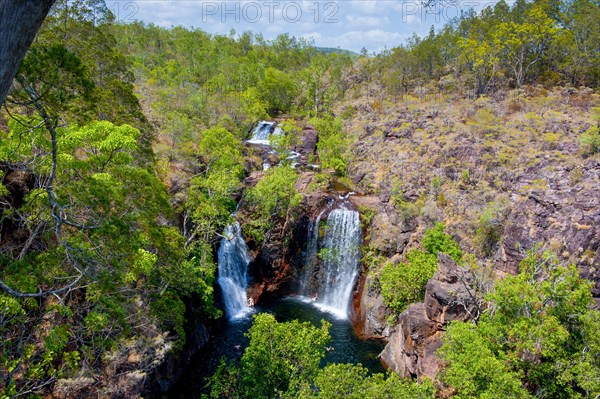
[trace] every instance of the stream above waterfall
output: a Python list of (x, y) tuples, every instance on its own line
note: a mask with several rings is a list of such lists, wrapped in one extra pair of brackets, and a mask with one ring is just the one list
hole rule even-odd
[[(331, 363), (360, 363), (372, 372), (384, 372), (384, 368), (377, 356), (383, 349), (385, 342), (376, 340), (362, 340), (356, 334), (349, 320), (338, 318), (328, 312), (322, 312), (312, 305), (294, 297), (287, 297), (254, 308), (256, 313), (267, 312), (274, 314), (277, 320), (281, 322), (290, 321), (296, 319), (302, 322), (308, 321), (316, 326), (320, 326), (320, 321), (325, 320), (332, 324), (329, 331), (332, 339), (330, 345), (334, 349), (327, 352), (321, 366)], [(244, 335), (252, 325), (253, 318), (250, 314), (241, 318), (224, 323), (211, 337), (210, 341), (200, 352), (195, 355), (179, 380), (168, 392), (167, 397), (172, 398), (187, 398), (198, 397), (203, 390), (206, 383), (204, 379), (212, 374), (216, 369), (221, 358), (231, 359), (240, 359), (244, 349), (248, 344), (248, 339)], [(240, 345), (241, 349), (236, 349), (236, 345)]]

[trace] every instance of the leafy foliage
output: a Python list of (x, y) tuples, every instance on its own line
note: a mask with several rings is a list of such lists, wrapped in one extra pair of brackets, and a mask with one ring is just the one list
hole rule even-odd
[(558, 398), (593, 397), (599, 394), (597, 380), (586, 380), (592, 370), (598, 374), (600, 365), (582, 354), (595, 347), (596, 332), (592, 333), (590, 328), (598, 329), (598, 311), (588, 309), (591, 301), (590, 283), (580, 278), (574, 266), (561, 266), (553, 255), (534, 248), (521, 263), (521, 273), (496, 282), (495, 290), (488, 295), (487, 310), (476, 325), (455, 322), (451, 324), (440, 352), (448, 363), (442, 379), (457, 390), (457, 397), (476, 397), (480, 398), (497, 397), (499, 392), (512, 397), (538, 397), (542, 394)]
[(462, 257), (462, 251), (456, 241), (448, 234), (444, 232), (446, 226), (442, 223), (436, 222), (434, 226), (426, 231), (421, 239), (421, 243), (428, 253), (436, 255), (440, 252), (446, 253), (448, 255), (457, 262), (460, 262)]
[[(183, 238), (176, 229), (157, 223), (161, 218), (169, 217), (172, 211), (165, 188), (148, 170), (132, 164), (140, 131), (128, 125), (116, 126), (106, 121), (57, 130), (56, 147), (51, 144), (49, 132), (43, 126), (31, 130), (24, 127), (37, 124), (32, 119), (26, 125), (12, 121), (10, 138), (2, 142), (2, 161), (15, 165), (30, 165), (26, 172), (39, 178), (21, 205), (8, 208), (3, 217), (3, 223), (21, 221), (31, 233), (28, 240), (10, 251), (4, 248), (1, 266), (3, 280), (13, 291), (29, 293), (60, 288), (63, 281), (70, 282), (67, 290), (61, 289), (56, 292), (61, 295), (79, 291), (78, 306), (72, 306), (68, 296), (60, 299), (64, 301), (60, 311), (50, 302), (29, 301), (27, 297), (5, 301), (11, 320), (3, 332), (5, 344), (0, 355), (0, 368), (11, 371), (16, 365), (25, 381), (15, 378), (7, 384), (7, 392), (18, 393), (21, 382), (42, 382), (81, 368), (96, 367), (102, 361), (105, 352), (117, 347), (132, 334), (144, 334), (141, 319), (147, 318), (183, 341), (184, 308), (180, 297), (201, 290), (199, 270), (184, 261)], [(38, 314), (56, 318), (51, 331), (38, 322)], [(46, 344), (40, 346), (22, 337), (26, 332), (31, 340), (40, 335)], [(66, 341), (77, 340), (80, 344), (75, 352), (67, 350)], [(151, 308), (139, 309), (139, 300), (147, 302)], [(20, 146), (25, 136), (31, 137), (26, 146)], [(49, 174), (54, 174), (54, 180), (42, 179)], [(40, 154), (51, 154), (54, 147), (57, 153), (55, 157)]]
[(263, 313), (256, 316), (254, 322), (247, 335), (250, 339), (250, 343), (241, 360), (239, 366), (228, 366), (224, 362), (210, 381), (211, 391), (211, 397), (264, 398), (277, 398), (284, 394), (292, 397), (298, 390), (300, 385), (313, 379), (318, 370), (319, 364), (325, 353), (325, 347), (330, 340), (328, 330), (330, 325), (322, 320), (320, 329), (308, 323), (301, 323), (297, 321), (278, 323), (272, 315)]
[(303, 398), (333, 399), (342, 397), (353, 399), (382, 399), (386, 398), (409, 399), (433, 399), (435, 390), (430, 380), (420, 383), (400, 378), (396, 373), (390, 373), (387, 377), (382, 374), (369, 375), (368, 370), (360, 365), (342, 364), (331, 364), (320, 370), (314, 381), (314, 386), (311, 390), (307, 387), (297, 398)]
[(403, 311), (409, 304), (417, 302), (422, 299), (424, 292), (424, 288), (427, 282), (433, 275), (437, 269), (437, 256), (417, 249), (413, 249), (408, 252), (406, 256), (405, 262), (395, 265), (387, 262), (382, 269), (380, 278), (381, 288), (381, 292), (387, 306), (399, 313)]
[(348, 140), (345, 136), (342, 130), (342, 123), (339, 118), (335, 119), (329, 115), (321, 118), (313, 118), (311, 121), (318, 133), (319, 139), (317, 145), (317, 149), (323, 168), (329, 169), (333, 169), (337, 175), (343, 176), (346, 172), (348, 164), (347, 154)]
[(325, 347), (330, 340), (328, 323), (322, 320), (320, 329), (308, 323), (301, 323), (297, 321), (278, 323), (272, 315), (263, 313), (256, 316), (252, 326), (247, 334), (250, 339), (250, 343), (238, 364), (228, 364), (222, 361), (216, 373), (210, 378), (209, 385), (211, 389), (210, 397), (215, 398), (227, 397), (240, 398), (319, 398), (323, 399), (344, 397), (349, 398), (383, 399), (391, 397), (401, 399), (434, 399), (434, 387), (430, 381), (418, 383), (400, 378), (397, 374), (392, 373), (387, 377), (382, 374), (369, 375), (368, 370), (360, 365), (342, 364), (331, 364), (319, 370), (319, 364), (325, 353)]
[(409, 304), (422, 300), (426, 283), (434, 274), (437, 270), (437, 253), (442, 252), (452, 257), (455, 261), (460, 262), (462, 258), (462, 251), (452, 237), (444, 232), (445, 225), (437, 222), (434, 227), (427, 230), (422, 237), (421, 243), (425, 250), (412, 249), (406, 254), (405, 261), (397, 265), (386, 263), (382, 269), (380, 277), (381, 292), (387, 306), (399, 313), (403, 311)]
[(300, 203), (302, 196), (296, 191), (295, 186), (298, 176), (297, 171), (285, 165), (268, 169), (264, 177), (251, 189), (247, 193), (246, 198), (252, 211), (253, 218), (244, 224), (244, 230), (258, 242), (261, 243), (264, 239), (267, 232), (273, 228), (275, 221), (283, 219), (283, 225), (285, 226), (290, 218), (294, 210)]

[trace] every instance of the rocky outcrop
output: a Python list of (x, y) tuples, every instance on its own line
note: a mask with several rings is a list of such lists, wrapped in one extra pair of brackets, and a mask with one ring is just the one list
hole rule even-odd
[(198, 309), (194, 310), (195, 305), (188, 304), (188, 314), (186, 314), (187, 323), (184, 327), (186, 332), (186, 341), (184, 347), (180, 350), (173, 350), (167, 353), (162, 362), (157, 362), (157, 366), (149, 376), (144, 376), (143, 383), (139, 388), (143, 388), (143, 398), (161, 398), (181, 376), (190, 363), (192, 357), (198, 353), (209, 341), (210, 335), (206, 323), (203, 319), (198, 317), (195, 313)]
[(434, 354), (441, 344), (441, 334), (448, 322), (454, 320), (468, 320), (475, 310), (475, 303), (469, 293), (470, 278), (467, 269), (458, 266), (448, 255), (441, 253), (438, 256), (438, 271), (427, 284), (424, 302), (412, 304), (399, 316), (399, 322), (380, 356), (383, 363), (390, 369), (405, 377), (415, 377), (426, 376), (434, 379), (440, 364), (440, 359)]
[[(356, 195), (350, 197), (350, 201), (356, 209), (361, 209), (363, 213), (374, 212), (372, 220), (364, 233), (365, 243), (370, 248), (385, 256), (392, 257), (404, 251), (411, 241), (417, 228), (416, 220), (402, 220), (387, 201), (379, 197), (371, 196)], [(386, 306), (380, 292), (378, 277), (371, 273), (363, 273), (361, 277), (353, 299), (350, 317), (355, 329), (359, 335), (365, 338), (383, 339), (388, 338), (391, 332), (391, 327), (388, 322), (391, 312)]]
[(511, 201), (512, 211), (505, 225), (502, 242), (498, 255), (498, 270), (515, 275), (518, 271), (518, 263), (523, 257), (526, 250), (539, 243), (544, 243), (567, 262), (576, 264), (582, 276), (596, 282), (592, 291), (595, 298), (600, 298), (600, 271), (597, 267), (600, 263), (600, 161), (589, 160), (581, 165), (573, 167), (561, 166), (555, 167), (548, 161), (543, 161), (528, 170), (517, 180)]
[(388, 322), (388, 317), (392, 314), (385, 304), (378, 285), (378, 281), (377, 277), (367, 273), (361, 275), (356, 293), (353, 297), (350, 318), (356, 332), (362, 337), (372, 339), (381, 339), (388, 338), (391, 332), (391, 328)]
[(254, 259), (249, 266), (249, 270), (252, 280), (248, 290), (248, 295), (256, 303), (271, 296), (281, 296), (295, 293), (301, 272), (305, 264), (305, 255), (310, 227), (310, 222), (315, 220), (319, 212), (326, 207), (331, 198), (329, 194), (321, 191), (315, 191), (310, 189), (314, 174), (310, 172), (300, 173), (295, 189), (304, 196), (300, 205), (295, 211), (295, 216), (287, 224), (279, 223), (269, 232), (269, 236), (261, 246), (253, 248), (253, 242), (249, 243)]
[(402, 219), (394, 209), (390, 203), (388, 198), (382, 198), (374, 196), (366, 196), (359, 195), (355, 196), (351, 196), (350, 200), (356, 208), (367, 212), (374, 211), (375, 213), (369, 225), (367, 234), (369, 246), (385, 256), (390, 257), (396, 254), (402, 253), (409, 243), (418, 226), (416, 219)]

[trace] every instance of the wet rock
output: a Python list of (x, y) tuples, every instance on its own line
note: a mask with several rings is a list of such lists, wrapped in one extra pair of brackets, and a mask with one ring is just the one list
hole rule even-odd
[(363, 274), (360, 279), (357, 291), (353, 299), (350, 317), (353, 325), (358, 334), (364, 338), (381, 339), (389, 337), (391, 332), (391, 328), (388, 322), (388, 318), (392, 313), (386, 306), (382, 297), (378, 285), (378, 279), (370, 274), (365, 275)]

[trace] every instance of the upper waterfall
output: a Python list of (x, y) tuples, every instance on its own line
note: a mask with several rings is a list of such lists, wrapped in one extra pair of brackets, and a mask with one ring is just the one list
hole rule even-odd
[(276, 122), (264, 121), (260, 121), (254, 129), (252, 138), (246, 142), (252, 144), (269, 145), (269, 137), (273, 134), (284, 134), (284, 132), (281, 128), (276, 126)]
[(348, 310), (354, 284), (359, 271), (361, 232), (359, 213), (343, 205), (330, 213), (328, 217), (325, 232), (320, 245), (315, 242), (318, 238), (318, 232), (321, 213), (313, 226), (311, 237), (306, 259), (309, 262), (314, 262), (311, 252), (318, 250), (320, 261), (318, 266), (311, 264), (306, 265), (305, 274), (302, 279), (301, 294), (312, 297), (318, 307), (345, 319), (348, 315)]
[(250, 309), (247, 305), (247, 296), (246, 291), (248, 279), (247, 272), (247, 268), (251, 259), (248, 253), (248, 249), (241, 233), (241, 228), (237, 220), (235, 223), (228, 226), (225, 231), (218, 253), (218, 277), (217, 281), (222, 289), (226, 315), (230, 319), (234, 319), (242, 316), (247, 313)]

